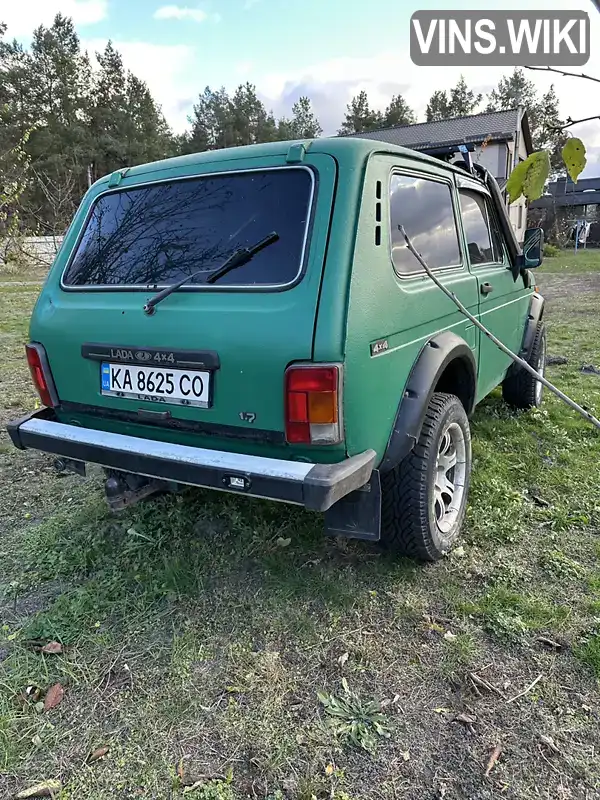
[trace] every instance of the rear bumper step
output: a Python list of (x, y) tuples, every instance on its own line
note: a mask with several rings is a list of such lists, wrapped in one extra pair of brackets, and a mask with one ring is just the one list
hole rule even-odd
[(222, 490), (301, 505), (311, 510), (326, 511), (339, 500), (368, 483), (373, 471), (376, 455), (375, 451), (369, 450), (336, 464), (314, 464), (240, 454), (173, 444), (65, 424), (57, 422), (51, 409), (43, 409), (9, 424), (7, 428), (13, 444), (20, 449), (35, 449), (77, 461), (94, 463), (112, 469), (189, 485)]

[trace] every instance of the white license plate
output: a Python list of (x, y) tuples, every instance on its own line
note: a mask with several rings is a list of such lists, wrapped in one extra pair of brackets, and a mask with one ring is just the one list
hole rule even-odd
[(211, 372), (203, 371), (157, 368), (120, 364), (101, 363), (101, 391), (103, 395), (186, 406), (209, 408)]

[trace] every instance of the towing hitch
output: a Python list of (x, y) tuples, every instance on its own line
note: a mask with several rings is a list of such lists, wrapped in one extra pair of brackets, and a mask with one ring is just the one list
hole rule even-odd
[(105, 494), (107, 502), (111, 511), (116, 512), (121, 511), (150, 496), (157, 493), (171, 493), (180, 491), (182, 487), (178, 484), (168, 481), (150, 478), (130, 473), (121, 472), (106, 468)]

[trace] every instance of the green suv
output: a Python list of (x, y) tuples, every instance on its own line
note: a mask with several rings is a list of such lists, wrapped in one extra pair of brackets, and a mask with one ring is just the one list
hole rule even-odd
[(531, 230), (522, 249), (516, 242), (496, 180), (466, 159), (462, 167), (398, 147), (359, 138), (336, 138), (288, 143), (274, 143), (195, 154), (118, 171), (91, 186), (71, 224), (32, 314), (27, 359), (44, 408), (8, 425), (14, 445), (55, 454), (57, 469), (85, 473), (86, 461), (106, 470), (106, 496), (115, 511), (152, 493), (190, 485), (286, 502), (323, 512), (326, 533), (372, 540), (425, 561), (446, 554), (459, 534), (465, 513), (471, 466), (469, 414), (501, 382), (506, 401), (524, 409), (541, 403), (541, 384), (515, 365), (436, 287), (406, 245), (399, 226), (436, 275), (483, 324), (541, 373), (545, 363), (544, 303), (527, 268), (540, 263), (541, 237)]

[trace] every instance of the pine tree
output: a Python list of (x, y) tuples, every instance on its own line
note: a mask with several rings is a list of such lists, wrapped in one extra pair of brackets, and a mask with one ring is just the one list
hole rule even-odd
[(366, 91), (362, 90), (357, 96), (353, 97), (351, 101), (348, 105), (344, 120), (339, 131), (340, 135), (346, 134), (359, 133), (380, 128), (383, 124), (383, 117), (380, 112), (370, 108)]
[(382, 124), (386, 127), (394, 127), (414, 124), (416, 121), (416, 115), (402, 96), (399, 94), (393, 96), (383, 116)]
[(482, 100), (482, 96), (469, 89), (463, 75), (461, 75), (457, 84), (454, 88), (450, 90), (449, 111), (449, 117), (467, 116), (475, 113), (478, 106)]
[(183, 145), (183, 152), (201, 152), (235, 145), (234, 132), (233, 105), (224, 87), (216, 91), (207, 86), (194, 106), (193, 113), (189, 118), (191, 130)]
[(532, 133), (534, 149), (545, 149), (549, 150), (552, 170), (557, 174), (565, 174), (565, 167), (561, 152), (567, 140), (567, 135), (562, 127), (563, 123), (559, 113), (559, 102), (552, 84), (549, 89), (542, 97), (538, 105), (537, 122), (536, 128)]
[[(292, 109), (293, 118), (290, 123), (291, 126), (292, 138), (317, 138), (322, 135), (323, 131), (321, 126), (313, 111), (310, 99), (303, 95), (294, 105)], [(285, 120), (279, 120), (280, 127)]]
[(89, 127), (87, 123), (90, 98), (91, 68), (87, 55), (81, 52), (79, 39), (71, 20), (58, 14), (49, 28), (39, 26), (34, 33), (31, 47), (30, 68), (34, 77), (29, 101), (34, 128), (27, 146), (38, 180), (28, 190), (25, 200), (29, 208), (31, 226), (36, 224), (51, 232), (64, 229), (70, 220), (87, 186), (87, 166), (90, 160), (92, 145)]
[(446, 93), (444, 90), (436, 90), (431, 97), (426, 109), (426, 121), (429, 122), (437, 121), (447, 119), (451, 116), (451, 111), (450, 102)]
[(534, 82), (527, 79), (523, 70), (516, 67), (510, 76), (504, 76), (488, 97), (488, 111), (510, 110), (520, 106), (526, 111), (530, 128), (534, 150), (545, 149), (550, 150), (551, 165), (556, 172), (564, 173), (564, 164), (560, 152), (567, 138), (561, 126), (558, 100), (553, 85), (540, 99)]

